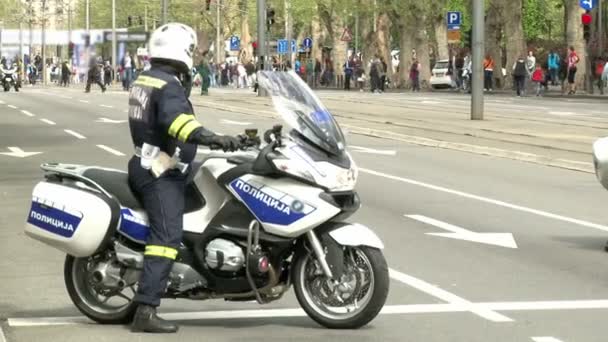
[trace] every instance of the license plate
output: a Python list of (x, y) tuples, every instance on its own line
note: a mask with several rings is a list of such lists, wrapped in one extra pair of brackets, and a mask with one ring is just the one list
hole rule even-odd
[(436, 77), (443, 77), (444, 75), (444, 73), (438, 73), (437, 72)]

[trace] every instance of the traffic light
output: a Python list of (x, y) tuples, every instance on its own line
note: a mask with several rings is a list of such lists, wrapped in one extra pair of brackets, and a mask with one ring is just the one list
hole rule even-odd
[(132, 26), (132, 16), (128, 16), (127, 21), (127, 26), (130, 26), (128, 27)]
[(210, 11), (210, 6), (211, 0), (206, 0), (206, 11)]
[(591, 12), (587, 10), (585, 14), (584, 12), (581, 17), (581, 21), (583, 25), (583, 36), (584, 40), (588, 42), (590, 38), (591, 34), (590, 32), (590, 28), (592, 21), (592, 17), (590, 13)]
[(270, 31), (270, 27), (275, 23), (274, 15), (275, 17), (275, 12), (273, 8), (268, 8), (266, 14), (267, 26), (267, 30)]
[(68, 55), (70, 59), (73, 57), (74, 53), (74, 43), (70, 41), (68, 45)]
[(139, 21), (139, 25), (144, 25), (144, 21), (142, 16), (140, 16), (138, 17)]

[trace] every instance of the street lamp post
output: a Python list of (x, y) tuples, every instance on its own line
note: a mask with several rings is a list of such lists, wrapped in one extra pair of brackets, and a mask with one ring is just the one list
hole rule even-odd
[(221, 40), (221, 33), (220, 29), (221, 21), (221, 11), (220, 13), (221, 7), (221, 0), (216, 0), (216, 35), (215, 50), (216, 68), (221, 62), (221, 54), (220, 50)]
[[(112, 58), (112, 71), (111, 75), (114, 75), (116, 71), (116, 57), (117, 59), (116, 52), (116, 0), (112, 0)], [(110, 84), (114, 84), (114, 78), (113, 77)]]
[(46, 85), (48, 80), (47, 78), (46, 53), (46, 0), (42, 0), (42, 46), (41, 44), (42, 57), (43, 71), (42, 69), (43, 75), (43, 84)]
[(484, 0), (473, 0), (472, 4), (473, 18), (472, 28), (473, 32), (472, 43), (473, 43), (472, 64), (472, 82), (471, 113), (471, 120), (483, 120), (484, 109), (483, 96), (483, 72), (484, 36)]
[[(257, 15), (258, 25), (257, 33), (258, 35), (257, 39), (258, 59), (258, 70), (261, 71), (268, 67), (265, 61), (267, 51), (266, 42), (266, 0), (257, 0), (257, 7), (258, 11)], [(258, 96), (265, 96), (266, 94), (264, 90), (260, 86), (258, 89)], [(258, 83), (259, 85), (259, 78)]]
[(161, 18), (163, 26), (165, 23), (166, 25), (168, 18), (167, 20), (168, 4), (168, 0), (162, 0), (162, 18)]

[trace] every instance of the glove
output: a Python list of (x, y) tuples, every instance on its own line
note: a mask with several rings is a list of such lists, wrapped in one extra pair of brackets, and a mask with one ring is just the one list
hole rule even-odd
[(229, 150), (231, 152), (236, 150), (240, 147), (240, 143), (238, 139), (234, 137), (230, 136), (222, 136), (216, 135), (212, 137), (210, 146), (212, 149), (215, 148), (220, 148), (225, 152)]

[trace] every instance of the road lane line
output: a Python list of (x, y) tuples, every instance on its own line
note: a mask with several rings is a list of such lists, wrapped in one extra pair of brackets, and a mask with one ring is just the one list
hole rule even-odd
[(30, 117), (34, 117), (35, 115), (30, 112), (26, 110), (21, 110), (21, 112), (25, 115)]
[(392, 279), (399, 281), (405, 284), (451, 304), (459, 305), (468, 308), (468, 311), (481, 317), (494, 322), (512, 322), (512, 319), (485, 307), (476, 305), (469, 301), (456, 295), (444, 290), (425, 281), (392, 269), (389, 269), (389, 274)]
[(532, 337), (532, 340), (536, 342), (562, 342), (562, 341), (557, 339), (553, 337)]
[(50, 120), (46, 119), (41, 119), (39, 120), (50, 125), (56, 125), (56, 123)]
[(86, 139), (86, 137), (72, 130), (66, 129), (64, 131), (69, 134), (79, 139)]
[(79, 102), (86, 103), (90, 103), (90, 101), (86, 100), (79, 100)]
[(1, 100), (0, 99), (0, 104), (5, 104), (5, 102)]
[(544, 211), (526, 207), (510, 203), (481, 196), (426, 183), (402, 177), (395, 176), (380, 172), (364, 168), (360, 168), (359, 171), (365, 173), (397, 181), (430, 189), (484, 202), (507, 208), (540, 216), (556, 220), (574, 224), (603, 231), (608, 232), (608, 226), (603, 225), (583, 220), (573, 218)]
[(18, 109), (19, 108), (13, 105), (7, 105), (7, 107), (14, 109)]
[(99, 105), (100, 107), (109, 108), (113, 108), (113, 106), (109, 105), (105, 105), (101, 104), (103, 105)]
[(98, 147), (108, 152), (117, 156), (125, 156), (125, 154), (121, 152), (104, 145), (95, 145)]
[(73, 97), (69, 96), (62, 95), (58, 95), (62, 98), (67, 99), (73, 99)]

